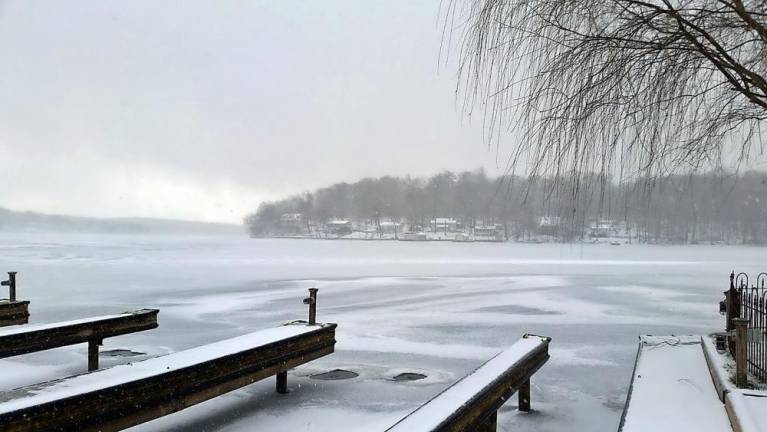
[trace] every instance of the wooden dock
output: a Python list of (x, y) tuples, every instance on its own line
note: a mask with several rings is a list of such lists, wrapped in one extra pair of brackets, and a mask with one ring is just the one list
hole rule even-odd
[(686, 430), (704, 432), (717, 432), (732, 431), (724, 405), (719, 398), (705, 356), (700, 336), (641, 336), (631, 383), (618, 432), (671, 431)]
[(8, 299), (0, 299), (0, 327), (5, 326), (10, 326), (14, 325), (27, 324), (29, 319), (29, 310), (28, 312), (29, 301), (12, 301)]
[(8, 272), (8, 279), (0, 282), (0, 286), (7, 286), (9, 290), (9, 295), (8, 299), (0, 299), (0, 326), (20, 325), (28, 323), (29, 315), (28, 308), (30, 301), (18, 301), (16, 298), (16, 278), (17, 272)]
[(522, 339), (481, 366), (477, 369), (412, 412), (387, 430), (393, 432), (495, 431), (497, 426), (497, 411), (514, 393), (519, 392), (518, 410), (523, 411), (530, 411), (530, 378), (549, 360), (548, 347), (551, 338), (531, 335), (525, 335)]
[(277, 390), (287, 385), (287, 370), (334, 352), (336, 324), (322, 324), (308, 325), (304, 322), (265, 330), (164, 356), (26, 387), (0, 394), (0, 423), (3, 431), (12, 432), (31, 431), (118, 431), (175, 412), (271, 376), (277, 376)]

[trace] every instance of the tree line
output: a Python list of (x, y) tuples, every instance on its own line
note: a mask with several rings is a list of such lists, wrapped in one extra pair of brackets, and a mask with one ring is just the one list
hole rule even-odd
[(396, 177), (366, 178), (354, 183), (340, 183), (276, 201), (265, 202), (244, 219), (251, 235), (258, 237), (279, 234), (281, 215), (300, 213), (308, 226), (320, 227), (331, 219), (348, 219), (360, 224), (374, 225), (384, 220), (405, 222), (410, 226), (428, 227), (434, 218), (453, 218), (467, 227), (501, 224), (509, 239), (525, 239), (541, 234), (541, 219), (557, 220), (556, 237), (562, 240), (588, 239), (589, 227), (600, 221), (611, 221), (624, 227), (636, 241), (667, 243), (717, 242), (759, 244), (767, 240), (767, 173), (754, 171), (741, 173), (715, 172), (657, 177), (641, 177), (622, 182), (600, 174), (580, 174), (576, 176), (538, 176), (528, 177), (509, 175), (490, 177), (482, 170), (455, 173), (446, 170), (428, 178)]

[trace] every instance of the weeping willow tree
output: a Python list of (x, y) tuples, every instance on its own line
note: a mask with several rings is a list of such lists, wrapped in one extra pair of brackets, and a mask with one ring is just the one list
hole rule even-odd
[[(572, 178), (588, 172), (609, 176), (655, 178), (669, 173), (690, 172), (746, 162), (763, 152), (761, 126), (767, 117), (767, 1), (713, 0), (602, 0), (446, 0), (446, 38), (459, 52), (459, 90), (469, 115), (480, 108), (488, 134), (501, 146), (500, 134), (510, 128), (515, 130), (516, 141), (510, 148), (509, 168), (524, 167), (530, 175), (545, 174)], [(568, 185), (577, 193), (578, 181)]]

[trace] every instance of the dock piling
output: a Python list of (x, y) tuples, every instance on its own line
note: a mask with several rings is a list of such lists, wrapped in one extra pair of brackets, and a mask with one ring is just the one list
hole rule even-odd
[(477, 432), (497, 432), (497, 410), (488, 417), (488, 419), (477, 428)]
[(277, 393), (284, 394), (288, 394), (287, 383), (287, 371), (281, 371), (276, 376), (276, 389)]
[(318, 288), (309, 288), (310, 297), (304, 299), (302, 303), (309, 305), (309, 312), (308, 325), (316, 325), (316, 310), (317, 296)]
[(0, 286), (9, 286), (9, 302), (16, 302), (16, 276), (17, 272), (13, 271), (8, 272), (8, 280), (0, 282)]
[(29, 301), (17, 301), (16, 280), (17, 272), (11, 270), (8, 274), (8, 279), (0, 281), (0, 286), (4, 287), (8, 286), (9, 292), (8, 299), (0, 301), (0, 326), (6, 326), (24, 324), (28, 323), (29, 315), (28, 305)]
[(103, 340), (97, 339), (93, 339), (88, 341), (88, 371), (93, 371), (99, 369), (99, 345), (103, 345)]
[(529, 379), (523, 382), (518, 391), (518, 407), (519, 411), (526, 412), (531, 412), (530, 393), (530, 381)]

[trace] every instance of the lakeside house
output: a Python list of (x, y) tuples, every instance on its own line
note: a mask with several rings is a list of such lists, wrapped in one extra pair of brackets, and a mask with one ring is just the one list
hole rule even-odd
[(434, 218), (430, 222), (433, 232), (455, 232), (460, 224), (454, 219), (450, 218)]
[(539, 234), (546, 235), (555, 236), (561, 233), (562, 223), (561, 217), (557, 216), (540, 216), (538, 224), (538, 230)]
[(303, 214), (299, 213), (286, 213), (281, 215), (279, 221), (278, 225), (280, 230), (282, 234), (300, 234), (304, 232), (307, 228), (307, 222)]
[(399, 232), (401, 224), (398, 222), (388, 221), (384, 221), (379, 224), (381, 234), (390, 234), (395, 235)]
[(344, 219), (340, 219), (336, 220), (332, 220), (325, 223), (324, 230), (326, 234), (336, 235), (338, 236), (350, 234), (352, 233), (352, 225), (351, 221)]
[(505, 241), (505, 235), (503, 226), (498, 224), (487, 226), (478, 226), (474, 227), (473, 231), (474, 239), (478, 241)]

